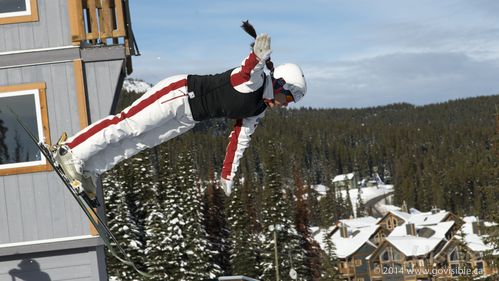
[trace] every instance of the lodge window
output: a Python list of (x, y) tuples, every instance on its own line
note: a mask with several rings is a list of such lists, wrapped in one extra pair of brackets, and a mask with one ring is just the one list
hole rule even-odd
[(484, 269), (483, 261), (477, 261), (476, 264), (476, 269), (478, 274), (480, 275), (484, 273), (483, 271)]
[(405, 272), (407, 272), (409, 274), (413, 274), (414, 268), (414, 263), (410, 261), (409, 262), (405, 262)]
[(358, 267), (362, 265), (362, 260), (360, 259), (355, 259), (355, 266)]
[(36, 83), (34, 84), (29, 84), (0, 87), (0, 176), (5, 175), (36, 172), (50, 170), (50, 166), (40, 152), (36, 146), (18, 123), (13, 115), (10, 111), (12, 109), (19, 117), (31, 132), (40, 140), (44, 140), (50, 145), (50, 138), (48, 126), (48, 117), (46, 105), (45, 88), (45, 83)]
[(1, 0), (0, 11), (0, 24), (4, 24), (17, 23), (27, 22), (38, 21), (37, 0)]
[(402, 274), (403, 271), (404, 273), (403, 261), (405, 258), (398, 250), (393, 247), (388, 247), (382, 251), (380, 255), (380, 259), (382, 270), (382, 272), (388, 272), (391, 274)]

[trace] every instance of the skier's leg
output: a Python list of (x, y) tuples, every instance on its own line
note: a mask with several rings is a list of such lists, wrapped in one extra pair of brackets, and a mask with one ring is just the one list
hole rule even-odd
[[(118, 114), (106, 117), (94, 123), (66, 141), (65, 144), (70, 149), (77, 164), (84, 165), (86, 161), (96, 155), (104, 152), (110, 144), (116, 144), (128, 139), (132, 139), (145, 133), (176, 117), (178, 108), (182, 107), (189, 107), (187, 99), (187, 86), (186, 75), (180, 75), (164, 79), (149, 90), (131, 105)], [(140, 145), (136, 145), (136, 148), (140, 149)]]
[(183, 103), (186, 107), (181, 107), (177, 110), (175, 118), (171, 119), (152, 129), (138, 136), (130, 138), (122, 139), (121, 142), (109, 144), (106, 149), (86, 160), (84, 170), (93, 174), (100, 174), (110, 169), (120, 162), (133, 156), (143, 150), (158, 145), (184, 133), (193, 128), (196, 123), (192, 118), (192, 117), (186, 96), (181, 98), (186, 100)]

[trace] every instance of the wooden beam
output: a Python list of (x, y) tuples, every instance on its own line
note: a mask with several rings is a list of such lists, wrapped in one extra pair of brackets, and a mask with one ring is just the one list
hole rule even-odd
[(126, 36), (125, 22), (124, 17), (124, 12), (122, 2), (122, 0), (114, 0), (115, 6), (116, 24), (117, 28), (113, 33), (113, 37), (122, 37)]
[(80, 41), (85, 40), (85, 32), (84, 27), (85, 29), (83, 14), (83, 5), (81, 0), (68, 0), (68, 12), (70, 23), (70, 28), (73, 45), (80, 45)]
[[(81, 59), (73, 60), (74, 73), (76, 94), (80, 124), (80, 128), (83, 129), (89, 125), (88, 121), (86, 97), (85, 84), (83, 66), (83, 62)], [(90, 230), (91, 235), (95, 236), (99, 235), (98, 232), (92, 224), (89, 224)]]
[(83, 67), (83, 63), (81, 59), (73, 60), (73, 62), (75, 85), (76, 96), (78, 108), (80, 128), (83, 129), (89, 125), (88, 116), (86, 97), (85, 85)]
[(95, 40), (99, 38), (99, 33), (98, 22), (97, 11), (96, 0), (87, 0), (88, 21), (89, 22), (90, 32), (87, 33), (87, 38), (85, 39), (91, 40)]

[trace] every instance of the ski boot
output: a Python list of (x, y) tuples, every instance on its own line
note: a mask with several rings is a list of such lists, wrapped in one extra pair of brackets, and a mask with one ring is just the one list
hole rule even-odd
[(96, 187), (91, 177), (84, 175), (82, 171), (77, 167), (77, 160), (74, 159), (71, 150), (64, 143), (67, 138), (66, 133), (63, 133), (57, 144), (51, 147), (51, 149), (54, 158), (58, 163), (60, 167), (63, 171), (70, 181), (74, 189), (81, 195), (87, 196), (89, 200), (94, 206), (98, 204), (96, 197)]

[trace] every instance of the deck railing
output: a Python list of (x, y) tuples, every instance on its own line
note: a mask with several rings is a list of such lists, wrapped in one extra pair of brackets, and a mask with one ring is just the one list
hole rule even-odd
[(131, 27), (130, 16), (128, 4), (128, 0), (68, 0), (68, 8), (70, 23), (71, 36), (73, 44), (83, 47), (119, 45), (124, 45), (125, 49), (127, 69), (129, 75), (132, 71), (130, 55), (140, 55), (133, 34)]

